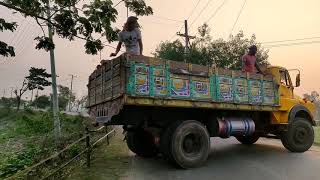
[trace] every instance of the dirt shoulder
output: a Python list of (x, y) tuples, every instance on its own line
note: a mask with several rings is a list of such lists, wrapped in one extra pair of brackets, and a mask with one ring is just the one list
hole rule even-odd
[(76, 168), (72, 173), (67, 179), (86, 180), (86, 179), (103, 180), (117, 180), (122, 178), (126, 176), (128, 170), (130, 165), (129, 166), (130, 158), (129, 151), (126, 144), (123, 140), (122, 129), (120, 128), (116, 128), (116, 135), (110, 141), (109, 147), (106, 142), (95, 150), (90, 168), (82, 167)]

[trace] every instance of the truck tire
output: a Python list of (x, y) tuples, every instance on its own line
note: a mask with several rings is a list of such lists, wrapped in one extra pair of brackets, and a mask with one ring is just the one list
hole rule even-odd
[(175, 130), (183, 121), (175, 121), (167, 126), (167, 128), (165, 128), (161, 135), (160, 142), (160, 150), (163, 155), (172, 163), (175, 163), (171, 153), (170, 154), (170, 150), (169, 150), (171, 142), (171, 138)]
[(251, 145), (255, 143), (259, 140), (260, 137), (258, 135), (254, 134), (253, 135), (247, 136), (236, 136), (236, 139), (241, 143), (247, 145)]
[(134, 131), (130, 131), (127, 133), (127, 137), (126, 140), (128, 148), (137, 155), (141, 157), (149, 158), (157, 156), (158, 152), (158, 149), (155, 144), (154, 141), (152, 134), (151, 134), (147, 132), (142, 129), (141, 129)]
[(310, 122), (307, 120), (303, 118), (296, 118), (293, 122), (288, 125), (288, 129), (287, 131), (282, 133), (281, 136), (281, 141), (285, 148), (292, 152), (304, 152), (308, 150), (312, 145), (314, 141), (314, 131), (312, 126)]
[(210, 148), (210, 138), (209, 134), (207, 130), (203, 124), (197, 121), (192, 120), (182, 121), (184, 122), (179, 121), (172, 124), (167, 128), (163, 134), (161, 141), (161, 148), (163, 152), (168, 158), (172, 162), (178, 166), (185, 169), (197, 167), (202, 165), (207, 159), (209, 154)]

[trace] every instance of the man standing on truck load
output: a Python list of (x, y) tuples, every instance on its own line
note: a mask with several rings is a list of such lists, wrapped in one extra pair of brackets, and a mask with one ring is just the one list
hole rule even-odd
[(120, 50), (122, 45), (122, 43), (124, 43), (126, 48), (126, 53), (133, 55), (142, 55), (143, 50), (143, 46), (142, 41), (141, 32), (139, 28), (140, 27), (137, 20), (138, 20), (138, 18), (133, 16), (130, 16), (125, 24), (123, 29), (119, 34), (119, 42), (116, 49), (116, 52), (111, 54), (110, 56), (116, 56)]
[(260, 68), (256, 60), (257, 47), (254, 45), (253, 45), (249, 47), (249, 51), (248, 54), (247, 54), (242, 57), (242, 71), (247, 72), (254, 73), (252, 72), (257, 72), (257, 71), (262, 74), (265, 74)]

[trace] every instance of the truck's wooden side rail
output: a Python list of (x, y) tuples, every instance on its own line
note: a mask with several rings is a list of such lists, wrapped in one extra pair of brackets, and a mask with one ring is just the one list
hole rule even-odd
[[(260, 74), (250, 73), (245, 73), (241, 71), (233, 71), (225, 69), (185, 63), (142, 56), (130, 56), (123, 55), (115, 59), (108, 61), (103, 61), (91, 75), (89, 79), (88, 90), (89, 88), (89, 106), (91, 114), (97, 117), (111, 117), (119, 113), (123, 105), (133, 103), (139, 98), (153, 104), (145, 104), (143, 105), (158, 106), (153, 100), (146, 100), (144, 99), (167, 100), (168, 102), (162, 103), (162, 106), (169, 103), (171, 107), (184, 107), (177, 101), (186, 101), (182, 104), (198, 104), (198, 107), (216, 108), (221, 106), (230, 108), (235, 107), (244, 108), (243, 110), (249, 110), (260, 109), (270, 111), (278, 107), (279, 103), (279, 95), (278, 86), (274, 79), (271, 75), (264, 76)], [(141, 103), (136, 105), (142, 105)]]

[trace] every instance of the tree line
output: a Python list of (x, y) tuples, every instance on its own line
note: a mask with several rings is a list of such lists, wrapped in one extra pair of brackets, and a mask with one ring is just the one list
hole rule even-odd
[[(38, 91), (42, 91), (46, 87), (51, 85), (51, 82), (49, 80), (52, 74), (48, 74), (45, 69), (39, 68), (31, 67), (29, 71), (29, 75), (24, 78), (20, 88), (14, 90), (15, 98), (10, 98), (2, 97), (0, 100), (0, 105), (7, 107), (15, 107), (18, 111), (23, 103), (36, 108), (44, 109), (51, 108), (52, 104), (51, 100), (51, 96), (45, 95), (38, 96)], [(65, 110), (70, 100), (71, 109), (75, 108), (78, 111), (80, 107), (85, 107), (87, 102), (87, 96), (84, 96), (78, 99), (77, 100), (75, 94), (70, 91), (69, 87), (58, 85), (58, 95), (59, 107), (61, 110)], [(27, 91), (31, 91), (31, 96), (30, 101), (23, 100), (22, 98)], [(35, 99), (33, 100), (34, 91), (36, 91)]]

